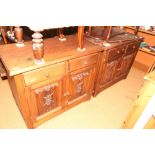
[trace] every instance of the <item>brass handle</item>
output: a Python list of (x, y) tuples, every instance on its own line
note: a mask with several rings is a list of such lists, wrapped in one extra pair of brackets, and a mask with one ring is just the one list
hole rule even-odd
[(85, 65), (89, 63), (87, 62), (86, 60), (84, 63)]
[(49, 77), (49, 74), (47, 73), (44, 74), (46, 75), (44, 76)]
[(71, 94), (68, 92), (66, 92), (66, 95), (69, 96)]
[(117, 51), (117, 54), (121, 53), (119, 52), (121, 51)]
[(67, 92), (65, 93), (64, 94), (65, 98), (66, 97), (70, 95), (70, 94), (71, 93)]

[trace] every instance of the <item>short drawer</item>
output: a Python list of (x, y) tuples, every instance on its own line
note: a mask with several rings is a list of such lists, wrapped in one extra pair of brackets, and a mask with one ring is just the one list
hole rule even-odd
[(127, 44), (126, 52), (125, 50), (125, 55), (128, 55), (133, 53), (137, 51), (139, 47), (139, 46), (138, 42), (137, 44), (133, 43), (128, 45)]
[(85, 57), (78, 58), (71, 60), (69, 60), (69, 71), (73, 71), (87, 66), (94, 64), (97, 62), (98, 54), (93, 54), (89, 56), (83, 56)]
[(52, 65), (48, 67), (44, 67), (44, 68), (34, 70), (23, 74), (24, 79), (26, 87), (27, 86), (28, 86), (42, 81), (47, 80), (51, 78), (63, 75), (66, 73), (66, 63), (64, 62), (60, 63), (57, 64), (53, 65)]
[(121, 47), (119, 48), (115, 48), (107, 51), (107, 60), (108, 62), (116, 59), (120, 57), (125, 51), (126, 47)]

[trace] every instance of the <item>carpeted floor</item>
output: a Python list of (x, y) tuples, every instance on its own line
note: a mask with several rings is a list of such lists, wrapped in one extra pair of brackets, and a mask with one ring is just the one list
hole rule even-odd
[[(126, 80), (123, 80), (112, 86), (102, 92), (96, 97), (91, 99), (90, 101), (84, 102), (75, 107), (44, 123), (37, 128), (40, 129), (48, 129), (57, 128), (55, 129), (62, 128), (72, 128), (70, 129), (79, 128), (106, 128), (110, 128), (119, 129), (127, 115), (131, 109), (139, 91), (144, 81), (143, 78), (144, 74), (145, 73), (133, 67), (132, 68)], [(17, 128), (15, 129), (27, 128), (16, 105), (14, 100), (7, 80), (0, 80), (0, 128)]]

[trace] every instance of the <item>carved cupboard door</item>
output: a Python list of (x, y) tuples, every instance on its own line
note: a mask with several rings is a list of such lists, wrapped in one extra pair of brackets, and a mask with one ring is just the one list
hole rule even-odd
[(31, 85), (33, 86), (28, 87), (27, 95), (30, 95), (27, 97), (29, 101), (28, 101), (31, 113), (32, 120), (35, 121), (37, 117), (49, 112), (53, 113), (60, 110), (62, 107), (63, 109), (63, 100), (62, 96), (63, 92), (63, 85), (64, 79), (62, 78), (56, 78), (58, 79), (44, 81), (37, 84)]
[(116, 78), (120, 78), (119, 77), (127, 75), (130, 70), (131, 67), (134, 60), (135, 54), (129, 54), (131, 55), (124, 56), (122, 59), (122, 60), (117, 69), (116, 76)]
[(94, 67), (88, 67), (81, 70), (75, 71), (70, 73), (69, 76), (69, 81), (68, 88), (69, 88), (67, 93), (69, 93), (65, 95), (68, 95), (68, 104), (73, 104), (71, 103), (78, 102), (84, 100), (90, 99), (91, 98), (92, 90), (94, 85), (94, 81), (96, 70), (95, 64)]
[(117, 65), (118, 65), (118, 60), (113, 60), (115, 61), (112, 61), (104, 65), (104, 66), (101, 73), (100, 86), (101, 88), (108, 84), (112, 82), (113, 80)]

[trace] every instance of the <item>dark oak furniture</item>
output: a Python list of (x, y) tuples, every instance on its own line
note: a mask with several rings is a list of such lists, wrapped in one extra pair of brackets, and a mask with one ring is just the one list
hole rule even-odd
[[(32, 42), (25, 42), (25, 47), (17, 48), (15, 44), (5, 45), (0, 47), (0, 56), (7, 71), (8, 80), (14, 97), (18, 107), (23, 117), (28, 128), (35, 128), (40, 124), (76, 105), (91, 98), (91, 96), (95, 96), (104, 89), (127, 76), (139, 47), (141, 39), (129, 34), (117, 36), (110, 39), (108, 44), (109, 46), (102, 44), (102, 40), (98, 45), (92, 43), (86, 39), (85, 40), (82, 33), (80, 39), (84, 39), (82, 43), (78, 43), (76, 35), (65, 36), (67, 40), (62, 42), (57, 37), (44, 40), (44, 57), (45, 63), (37, 65), (35, 64), (32, 50)], [(84, 51), (77, 50), (78, 44), (80, 49), (86, 48)], [(83, 27), (81, 27), (81, 32), (83, 31)]]
[(106, 48), (102, 54), (101, 59), (101, 63), (99, 68), (99, 72), (97, 77), (95, 91), (94, 95), (96, 95), (103, 90), (108, 87), (122, 79), (125, 79), (127, 76), (134, 61), (136, 55), (139, 48), (140, 42), (136, 41), (137, 40), (133, 40), (131, 41), (126, 41), (128, 42), (123, 41), (122, 43), (117, 44), (117, 46), (113, 48)]

